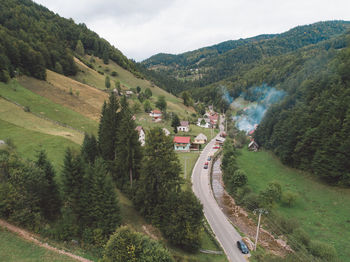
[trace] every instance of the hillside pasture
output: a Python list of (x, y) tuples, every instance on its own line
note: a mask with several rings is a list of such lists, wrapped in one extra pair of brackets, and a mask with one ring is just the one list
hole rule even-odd
[(81, 144), (83, 140), (83, 134), (75, 130), (58, 125), (52, 122), (38, 117), (34, 115), (29, 112), (26, 112), (20, 107), (0, 98), (0, 119), (25, 129), (42, 133), (62, 137), (72, 141), (73, 143)]
[(100, 112), (104, 101), (108, 99), (108, 95), (107, 93), (64, 76), (51, 71), (47, 69), (47, 81), (42, 81), (32, 78), (23, 76), (18, 79), (20, 84), (31, 91), (54, 102), (70, 109), (80, 114), (93, 120), (98, 121), (100, 117)]
[(350, 211), (350, 189), (329, 186), (308, 173), (286, 167), (270, 152), (263, 151), (255, 152), (251, 152), (246, 149), (241, 149), (241, 154), (237, 159), (238, 166), (245, 171), (248, 177), (248, 184), (254, 192), (258, 193), (266, 188), (269, 182), (275, 181), (281, 184), (283, 191), (291, 191), (297, 193), (298, 197), (295, 206), (290, 208), (280, 204), (276, 206), (277, 212), (287, 218), (295, 218), (303, 229), (310, 235), (311, 239), (321, 241), (330, 244), (334, 246), (341, 261), (350, 261), (350, 251), (347, 246), (350, 242), (350, 221), (349, 217)]
[(61, 105), (55, 103), (46, 98), (34, 93), (27, 89), (22, 87), (15, 79), (8, 84), (0, 83), (0, 95), (30, 109), (30, 112), (32, 112), (43, 117), (68, 125), (82, 131), (90, 133), (97, 133), (97, 122), (82, 115), (68, 108)]

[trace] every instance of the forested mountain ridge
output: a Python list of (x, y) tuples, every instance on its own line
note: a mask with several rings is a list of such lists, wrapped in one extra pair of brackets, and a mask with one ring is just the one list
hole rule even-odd
[[(262, 35), (250, 38), (224, 42), (216, 45), (177, 55), (158, 54), (142, 62), (140, 65), (153, 70), (143, 73), (150, 77), (160, 86), (175, 94), (187, 90), (191, 91), (217, 82), (244, 73), (253, 68), (262, 61), (268, 58), (284, 55), (299, 50), (299, 49), (332, 39), (346, 32), (349, 28), (350, 23), (346, 21), (327, 21), (304, 26), (299, 26), (281, 34), (271, 35)], [(328, 48), (341, 46), (344, 44), (334, 42)], [(164, 84), (170, 80), (170, 84)]]
[(111, 59), (122, 67), (132, 72), (136, 73), (134, 63), (127, 58), (116, 48), (100, 37), (94, 32), (88, 29), (85, 24), (77, 24), (71, 19), (65, 19), (47, 9), (47, 8), (37, 4), (30, 0), (2, 0), (0, 3), (0, 81), (7, 81), (10, 77), (14, 77), (16, 72), (20, 72), (39, 79), (46, 79), (45, 69), (49, 69), (65, 75), (75, 75), (77, 71), (73, 58), (80, 45), (86, 53), (91, 54), (104, 59), (107, 64), (109, 59)]

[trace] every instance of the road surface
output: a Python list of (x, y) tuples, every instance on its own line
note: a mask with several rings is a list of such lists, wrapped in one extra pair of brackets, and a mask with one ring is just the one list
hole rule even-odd
[[(213, 195), (210, 182), (210, 177), (209, 173), (210, 165), (208, 169), (204, 169), (204, 163), (207, 162), (208, 155), (212, 155), (218, 150), (213, 148), (216, 139), (218, 138), (223, 139), (218, 135), (212, 139), (203, 150), (196, 163), (192, 173), (192, 187), (195, 194), (203, 204), (204, 214), (216, 237), (222, 247), (230, 262), (244, 262), (248, 260), (237, 247), (236, 242), (242, 238), (226, 217), (218, 205)], [(220, 126), (220, 131), (224, 131), (222, 123)]]

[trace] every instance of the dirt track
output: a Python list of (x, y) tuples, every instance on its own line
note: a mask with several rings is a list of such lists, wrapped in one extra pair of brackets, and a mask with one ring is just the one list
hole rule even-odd
[(35, 244), (39, 246), (60, 254), (68, 256), (78, 261), (85, 262), (91, 262), (93, 261), (84, 258), (65, 251), (51, 246), (38, 240), (32, 233), (10, 224), (5, 221), (0, 219), (0, 227), (6, 228), (8, 230), (15, 233), (24, 239), (34, 243)]

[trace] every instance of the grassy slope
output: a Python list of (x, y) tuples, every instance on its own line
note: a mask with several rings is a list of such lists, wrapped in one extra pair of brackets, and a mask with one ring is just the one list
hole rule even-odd
[[(63, 127), (52, 122), (38, 117), (28, 112), (26, 112), (20, 107), (0, 98), (0, 119), (29, 130), (51, 135), (60, 136), (79, 144), (83, 142), (83, 134), (75, 130), (69, 128)], [(35, 140), (30, 142), (35, 143)]]
[(282, 186), (283, 191), (289, 190), (298, 193), (299, 197), (295, 207), (289, 208), (278, 205), (277, 210), (286, 217), (294, 217), (298, 219), (302, 228), (306, 230), (314, 240), (318, 240), (332, 244), (336, 249), (340, 258), (344, 261), (350, 261), (350, 251), (347, 244), (350, 243), (350, 222), (349, 218), (350, 210), (350, 189), (345, 189), (329, 186), (317, 180), (309, 174), (284, 166), (272, 153), (263, 151), (258, 153), (250, 152), (244, 149), (238, 159), (238, 164), (241, 169), (245, 170), (248, 176), (248, 183), (256, 193), (262, 190), (272, 181), (278, 181)]
[(27, 89), (22, 87), (15, 79), (8, 84), (0, 83), (0, 95), (6, 98), (16, 102), (24, 106), (28, 106), (31, 112), (38, 114), (55, 121), (66, 124), (79, 130), (88, 132), (89, 133), (96, 132), (97, 128), (97, 122), (87, 118), (76, 112), (53, 102), (39, 95), (34, 93)]
[(63, 255), (61, 255), (38, 246), (32, 243), (26, 241), (14, 234), (4, 230), (0, 227), (0, 261), (13, 262), (23, 261), (30, 262), (44, 261), (57, 262), (67, 261), (68, 262), (77, 260), (75, 260)]
[[(21, 76), (18, 81), (24, 87), (39, 95), (48, 99), (57, 104), (59, 104), (93, 120), (98, 121), (100, 116), (100, 112), (104, 101), (108, 99), (108, 94), (102, 91), (69, 78), (51, 71), (47, 69), (47, 81), (42, 81), (32, 78)], [(71, 90), (72, 94), (69, 94)]]
[(17, 151), (21, 157), (28, 159), (34, 159), (36, 151), (40, 149), (44, 149), (47, 153), (49, 158), (57, 171), (59, 169), (63, 162), (64, 153), (67, 147), (70, 147), (77, 150), (80, 148), (76, 143), (62, 137), (51, 135), (46, 134), (36, 131), (29, 130), (0, 119), (0, 138), (5, 140), (10, 138), (14, 142)]
[[(151, 101), (154, 105), (157, 99), (157, 97), (162, 95), (165, 96), (168, 106), (168, 111), (176, 112), (180, 116), (185, 117), (195, 112), (193, 108), (184, 106), (182, 101), (183, 100), (174, 96), (162, 89), (158, 87), (153, 85), (148, 81), (143, 79), (137, 78), (130, 72), (122, 68), (118, 65), (112, 61), (106, 66), (100, 58), (94, 57), (96, 63), (93, 63), (95, 70), (88, 67), (77, 59), (76, 60), (79, 70), (78, 74), (72, 78), (82, 83), (86, 83), (101, 90), (105, 90), (105, 76), (108, 74), (111, 80), (111, 88), (114, 88), (114, 81), (120, 81), (123, 90), (128, 90), (132, 88), (140, 87), (142, 92), (147, 88), (151, 89), (153, 96), (151, 99)], [(114, 77), (110, 75), (114, 70), (118, 75)], [(99, 74), (96, 70), (102, 71), (106, 74), (103, 75)], [(86, 56), (86, 59), (89, 60), (91, 56)]]

